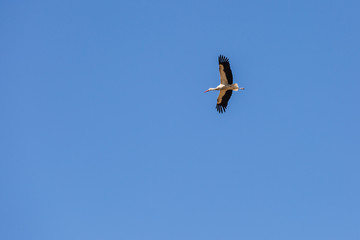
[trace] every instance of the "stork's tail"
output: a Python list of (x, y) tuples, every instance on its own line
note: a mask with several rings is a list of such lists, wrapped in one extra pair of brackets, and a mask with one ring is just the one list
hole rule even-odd
[(234, 84), (232, 84), (233, 91), (238, 91), (239, 89), (238, 84), (236, 83)]

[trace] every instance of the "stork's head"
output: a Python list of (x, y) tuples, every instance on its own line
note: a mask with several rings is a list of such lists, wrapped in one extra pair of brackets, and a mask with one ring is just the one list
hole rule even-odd
[(218, 90), (215, 88), (210, 88), (203, 93), (205, 93), (211, 91)]

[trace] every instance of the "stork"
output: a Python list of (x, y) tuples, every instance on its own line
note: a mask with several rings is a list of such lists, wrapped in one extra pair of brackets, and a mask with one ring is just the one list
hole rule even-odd
[(230, 67), (229, 59), (226, 57), (222, 55), (221, 54), (218, 58), (219, 63), (220, 81), (222, 83), (215, 88), (210, 88), (204, 92), (207, 92), (216, 90), (220, 90), (219, 97), (218, 95), (216, 108), (219, 113), (227, 112), (226, 111), (226, 110), (228, 103), (233, 91), (244, 90), (244, 88), (239, 88), (237, 83), (233, 84), (233, 76)]

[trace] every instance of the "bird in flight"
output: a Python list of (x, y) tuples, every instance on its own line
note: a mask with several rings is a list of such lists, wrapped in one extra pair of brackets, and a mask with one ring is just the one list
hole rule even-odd
[(210, 88), (204, 92), (207, 92), (216, 90), (220, 90), (219, 96), (218, 96), (216, 108), (219, 113), (227, 112), (226, 111), (226, 110), (228, 103), (233, 91), (244, 90), (244, 88), (239, 88), (237, 83), (233, 84), (233, 76), (230, 67), (229, 59), (226, 57), (222, 55), (221, 54), (218, 58), (219, 63), (220, 81), (222, 83), (215, 88)]

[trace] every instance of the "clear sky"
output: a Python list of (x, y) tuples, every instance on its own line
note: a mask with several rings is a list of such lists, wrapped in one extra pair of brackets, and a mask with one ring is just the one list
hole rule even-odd
[[(242, 1), (198, 1), (194, 0), (168, 1), (34, 1), (1, 1), (0, 6), (0, 137), (0, 239), (34, 240), (119, 240), (239, 240), (279, 240), (360, 239), (360, 111), (360, 58), (360, 1), (313, 0), (309, 1), (262, 0)], [(228, 56), (236, 83), (247, 90), (233, 93), (226, 113), (221, 115), (215, 109), (217, 92), (202, 93), (207, 89), (219, 85), (218, 58), (219, 53)]]

